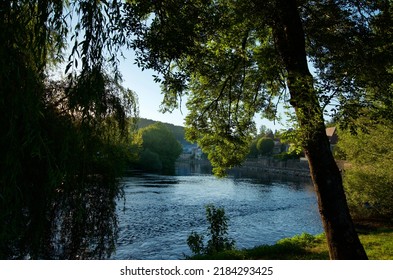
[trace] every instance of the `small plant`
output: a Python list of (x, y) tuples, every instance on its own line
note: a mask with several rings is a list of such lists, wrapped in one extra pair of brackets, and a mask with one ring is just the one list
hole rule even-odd
[(199, 234), (195, 232), (192, 232), (187, 239), (187, 243), (192, 252), (196, 255), (206, 254), (208, 255), (228, 250), (234, 249), (235, 245), (235, 241), (227, 237), (228, 231), (228, 219), (225, 215), (225, 210), (222, 208), (217, 208), (213, 205), (210, 204), (206, 206), (206, 217), (209, 224), (208, 230), (208, 235), (210, 235), (210, 240), (208, 240), (207, 245), (203, 244), (204, 236)]
[(203, 235), (199, 235), (199, 234), (193, 231), (189, 236), (187, 240), (187, 243), (192, 252), (196, 255), (200, 255), (204, 253), (205, 249), (203, 242)]

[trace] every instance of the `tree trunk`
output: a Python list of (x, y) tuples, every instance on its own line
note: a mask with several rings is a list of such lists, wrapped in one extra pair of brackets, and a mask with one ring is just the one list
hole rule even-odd
[(349, 211), (343, 187), (341, 175), (331, 152), (329, 142), (326, 134), (322, 111), (313, 84), (313, 79), (308, 67), (305, 46), (305, 35), (297, 7), (296, 0), (276, 0), (276, 12), (272, 26), (274, 39), (288, 74), (287, 84), (291, 97), (291, 104), (295, 109), (302, 135), (303, 147), (309, 163), (312, 180), (317, 194), (319, 209), (327, 239), (331, 259), (367, 259), (367, 256), (355, 230)]

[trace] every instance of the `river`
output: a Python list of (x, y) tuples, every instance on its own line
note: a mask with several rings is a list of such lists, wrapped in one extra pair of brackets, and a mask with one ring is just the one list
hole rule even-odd
[(230, 177), (222, 179), (217, 178), (211, 175), (179, 172), (183, 175), (172, 176), (145, 174), (140, 174), (123, 178), (122, 182), (124, 186), (125, 200), (119, 202), (119, 235), (116, 252), (111, 258), (116, 259), (137, 259), (141, 260), (158, 259), (181, 259), (191, 254), (186, 242), (188, 235), (193, 231), (200, 233), (206, 233), (208, 224), (205, 219), (205, 205), (213, 204), (217, 207), (224, 207), (226, 214), (229, 219), (229, 237), (235, 240), (237, 248), (249, 248), (263, 244), (272, 244), (281, 239), (305, 232), (312, 234), (317, 234), (323, 231), (321, 222), (317, 207), (316, 195), (310, 182), (299, 181), (295, 182), (280, 180)]

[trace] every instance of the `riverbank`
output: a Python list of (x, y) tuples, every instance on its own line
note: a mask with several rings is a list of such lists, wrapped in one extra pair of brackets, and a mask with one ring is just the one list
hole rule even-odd
[[(329, 257), (325, 234), (313, 235), (305, 233), (290, 238), (286, 238), (279, 241), (273, 245), (263, 245), (250, 249), (234, 250), (228, 251), (211, 256), (198, 257), (195, 259), (238, 260), (258, 260), (262, 259), (277, 260), (328, 260)], [(360, 239), (365, 249), (370, 260), (393, 260), (393, 225), (380, 225), (376, 226), (369, 223), (362, 223), (357, 226)]]
[(251, 175), (259, 177), (262, 176), (283, 176), (293, 178), (310, 178), (310, 173), (308, 164), (308, 160), (294, 159), (282, 160), (271, 157), (261, 157), (254, 159), (247, 159), (241, 166), (233, 168), (234, 169), (230, 170), (239, 176), (249, 176)]
[[(270, 157), (261, 157), (254, 159), (248, 159), (243, 162), (241, 166), (237, 166), (227, 171), (229, 175), (238, 178), (246, 177), (247, 178), (254, 178), (258, 179), (263, 178), (281, 179), (287, 181), (310, 181), (310, 173), (307, 161), (298, 159), (281, 160)], [(176, 163), (176, 174), (185, 175), (196, 173), (212, 174), (212, 167), (210, 163), (207, 159), (196, 160), (184, 159), (179, 159)]]

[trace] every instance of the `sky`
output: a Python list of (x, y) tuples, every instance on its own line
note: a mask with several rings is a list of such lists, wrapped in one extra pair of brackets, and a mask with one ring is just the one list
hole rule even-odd
[[(145, 70), (143, 71), (134, 64), (134, 56), (132, 51), (125, 51), (124, 54), (127, 60), (122, 60), (120, 66), (120, 70), (123, 76), (123, 86), (132, 90), (135, 91), (138, 96), (139, 104), (140, 117), (177, 125), (184, 126), (184, 120), (187, 114), (186, 99), (183, 99), (181, 109), (177, 109), (170, 113), (162, 113), (159, 111), (162, 98), (161, 92), (159, 84), (155, 83), (152, 76), (154, 72), (150, 70)], [(255, 118), (258, 130), (262, 124), (273, 131), (283, 129), (287, 127), (277, 122), (272, 122), (262, 118), (258, 114)]]

